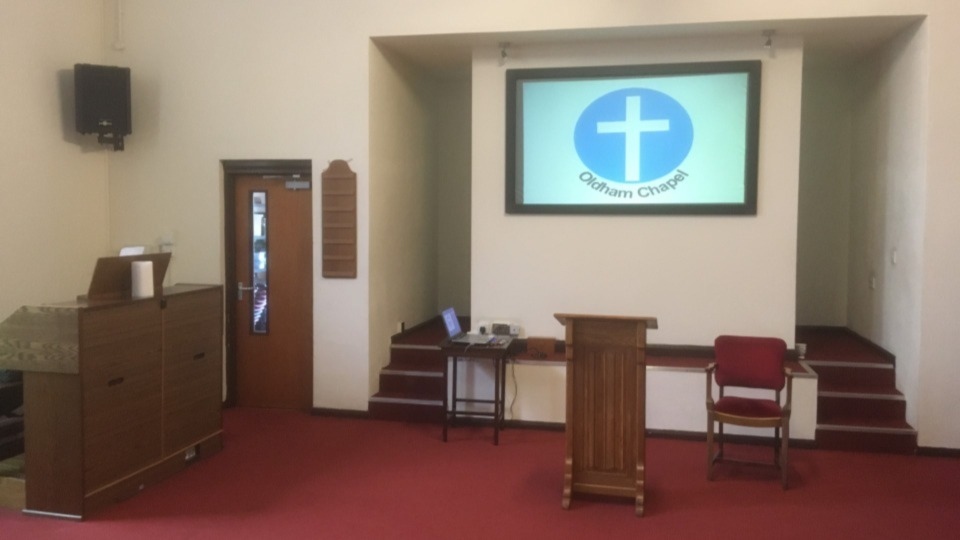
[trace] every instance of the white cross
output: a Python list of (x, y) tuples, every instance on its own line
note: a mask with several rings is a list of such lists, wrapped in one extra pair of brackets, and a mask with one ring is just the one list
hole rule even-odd
[(625, 134), (625, 181), (630, 182), (636, 182), (640, 181), (641, 134), (645, 132), (667, 131), (671, 128), (669, 120), (641, 120), (641, 100), (640, 96), (627, 96), (626, 101), (626, 118), (622, 121), (597, 122), (597, 134), (621, 133)]

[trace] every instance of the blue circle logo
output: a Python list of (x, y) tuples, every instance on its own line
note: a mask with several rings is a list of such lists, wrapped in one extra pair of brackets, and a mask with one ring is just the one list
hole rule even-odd
[(687, 157), (693, 142), (693, 126), (689, 114), (675, 99), (661, 92), (643, 88), (628, 88), (610, 92), (593, 101), (581, 114), (575, 127), (574, 140), (576, 150), (584, 165), (598, 176), (612, 181), (629, 183), (653, 181), (673, 172)]

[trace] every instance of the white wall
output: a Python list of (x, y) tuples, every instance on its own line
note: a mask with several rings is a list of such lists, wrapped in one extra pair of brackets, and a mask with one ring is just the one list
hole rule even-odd
[(799, 189), (797, 276), (796, 298), (797, 306), (797, 325), (846, 326), (850, 197), (851, 107), (849, 65), (811, 65), (805, 64), (803, 74), (800, 174)]
[[(622, 0), (554, 1), (465, 0), (461, 2), (359, 0), (351, 3), (293, 0), (277, 3), (246, 0), (125, 0), (125, 51), (113, 51), (99, 31), (112, 28), (113, 1), (9, 0), (0, 4), (0, 126), (0, 180), (4, 188), (0, 211), (5, 229), (21, 233), (4, 236), (0, 299), (8, 312), (21, 303), (60, 299), (84, 290), (93, 258), (126, 243), (155, 243), (158, 237), (172, 232), (176, 243), (171, 274), (179, 281), (222, 281), (222, 201), (219, 159), (304, 158), (313, 160), (316, 174), (332, 159), (349, 159), (359, 178), (359, 279), (325, 280), (315, 274), (315, 406), (365, 410), (370, 385), (369, 190), (377, 181), (371, 177), (369, 37), (378, 35), (549, 30), (635, 27), (638, 32), (703, 23), (915, 14), (929, 14), (923, 50), (913, 40), (905, 46), (907, 69), (928, 82), (916, 91), (926, 102), (926, 120), (910, 128), (926, 140), (923, 246), (918, 252), (920, 270), (908, 272), (921, 282), (922, 305), (909, 307), (923, 328), (913, 364), (920, 391), (914, 399), (921, 444), (960, 448), (960, 434), (948, 420), (960, 405), (955, 388), (960, 382), (955, 353), (960, 347), (954, 321), (960, 319), (960, 246), (955, 242), (957, 186), (958, 86), (955, 53), (960, 47), (958, 4), (952, 0), (811, 0), (791, 3), (754, 0), (672, 2), (638, 0), (625, 9)], [(473, 262), (473, 315), (519, 316), (531, 332), (560, 335), (549, 306), (585, 311), (595, 308), (660, 316), (661, 328), (650, 337), (660, 343), (703, 343), (717, 331), (736, 331), (747, 326), (783, 335), (792, 324), (793, 279), (735, 279), (736, 265), (723, 260), (725, 238), (760, 247), (773, 262), (766, 270), (793, 276), (796, 242), (784, 238), (796, 211), (796, 177), (771, 174), (770, 156), (794, 161), (800, 69), (791, 69), (768, 85), (767, 77), (782, 68), (765, 66), (764, 88), (792, 106), (763, 112), (764, 132), (785, 127), (788, 134), (763, 139), (761, 178), (761, 214), (756, 218), (718, 219), (710, 232), (697, 220), (642, 219), (645, 244), (658, 258), (621, 257), (645, 278), (631, 294), (619, 295), (617, 287), (586, 286), (585, 294), (575, 297), (560, 294), (573, 278), (591, 275), (587, 260), (606, 258), (605, 244), (587, 245), (588, 256), (559, 275), (536, 273), (546, 263), (521, 257), (510, 267), (523, 283), (543, 283), (543, 290), (522, 295), (523, 303), (500, 292), (488, 299), (492, 281), (504, 268), (493, 263), (492, 233), (509, 232), (516, 241), (503, 247), (513, 256), (532, 241), (559, 251), (569, 250), (568, 229), (549, 218), (503, 217), (499, 189), (490, 189), (502, 176), (502, 129), (500, 112), (477, 123), (477, 109), (492, 111), (503, 98), (492, 42), (473, 71), (487, 81), (475, 84), (473, 146), (473, 237), (479, 259)], [(130, 65), (134, 75), (134, 131), (123, 154), (88, 151), (67, 140), (55, 74), (80, 61)], [(657, 60), (727, 56), (730, 41), (691, 41), (674, 48), (630, 56), (641, 61), (648, 53)], [(611, 231), (623, 218), (579, 218), (577, 238)], [(548, 50), (542, 61), (583, 63), (589, 47)], [(754, 321), (749, 304), (773, 307), (769, 317)], [(676, 232), (679, 249), (665, 250), (664, 226)], [(715, 316), (733, 298), (739, 299), (731, 319)], [(666, 292), (683, 288), (683, 302), (668, 304)], [(314, 237), (319, 242), (319, 193), (315, 193)], [(799, 55), (790, 45), (772, 66)], [(914, 144), (900, 136), (895, 146)]]
[[(799, 41), (785, 36), (779, 38), (775, 58), (770, 58), (757, 40), (747, 38), (654, 40), (597, 44), (525, 46), (506, 66), (500, 66), (496, 47), (477, 50), (474, 57), (473, 156), (486, 156), (473, 162), (472, 289), (473, 316), (477, 319), (504, 317), (520, 321), (528, 335), (562, 336), (562, 327), (552, 318), (555, 312), (591, 313), (658, 317), (660, 327), (648, 337), (653, 343), (709, 345), (717, 335), (727, 333), (777, 336), (794, 343), (797, 204), (800, 135), (800, 101), (802, 49)], [(715, 217), (639, 216), (537, 216), (505, 215), (502, 188), (504, 164), (504, 74), (506, 68), (608, 64), (679, 62), (762, 59), (758, 211), (756, 216)]]
[(907, 398), (909, 422), (917, 423), (916, 407), (919, 397), (922, 274), (924, 253), (923, 241), (927, 174), (926, 170), (928, 81), (926, 30), (920, 26), (907, 31), (857, 66), (854, 90), (850, 249), (849, 254), (849, 324), (852, 329), (895, 354), (897, 385)]
[[(702, 433), (706, 430), (705, 371), (693, 368), (647, 367), (646, 369), (646, 428), (654, 430)], [(562, 424), (565, 420), (565, 366), (541, 362), (509, 363), (505, 385), (506, 418)], [(813, 377), (795, 377), (793, 383), (791, 430), (790, 438), (810, 440), (815, 439), (817, 403), (817, 379)], [(476, 383), (490, 382), (492, 375), (488, 369), (467, 370), (470, 386), (461, 384), (457, 392), (473, 392), (470, 397), (487, 398), (490, 394), (476, 392)], [(770, 431), (732, 426), (726, 426), (728, 433), (767, 436)], [(769, 398), (772, 393), (759, 391), (752, 394)]]
[(438, 164), (437, 187), (439, 209), (438, 250), (438, 299), (437, 312), (449, 306), (454, 306), (458, 314), (470, 314), (471, 238), (471, 96), (470, 79), (443, 81), (439, 83), (437, 107), (438, 135), (436, 142)]
[(418, 323), (436, 315), (438, 270), (437, 266), (438, 190), (436, 172), (436, 121), (431, 106), (436, 100), (435, 86), (397, 55), (371, 45), (370, 58), (370, 116), (376, 120), (370, 126), (371, 183), (370, 198), (370, 279), (370, 396), (378, 390), (378, 368), (388, 365), (390, 336), (398, 331), (399, 322)]
[(78, 63), (99, 63), (102, 58), (100, 1), (38, 2), (30, 0), (6, 0), (0, 3), (0, 231), (0, 321), (22, 305), (68, 300), (87, 290), (97, 256), (108, 255), (107, 156), (111, 151), (97, 145), (96, 136), (75, 134), (73, 94), (73, 64)]
[(956, 330), (960, 317), (960, 242), (957, 238), (960, 222), (957, 204), (960, 199), (960, 184), (957, 180), (958, 160), (957, 144), (960, 139), (960, 70), (956, 70), (957, 60), (956, 52), (960, 49), (960, 3), (950, 0), (932, 1), (927, 27), (927, 45), (928, 105), (925, 138), (927, 142), (926, 163), (926, 196), (922, 272), (922, 311), (920, 321), (922, 331), (919, 355), (919, 393), (914, 399), (917, 404), (919, 443), (924, 446), (951, 448), (960, 448), (960, 430), (957, 426), (956, 411), (960, 409), (960, 363), (956, 360), (960, 347), (960, 333)]
[[(717, 39), (656, 40), (594, 44), (525, 46), (502, 67), (495, 48), (474, 51), (473, 154), (489, 157), (473, 163), (473, 248), (472, 301), (474, 319), (507, 318), (521, 322), (527, 334), (563, 337), (563, 329), (552, 316), (556, 312), (657, 316), (660, 328), (650, 332), (650, 342), (707, 345), (720, 333), (767, 334), (793, 342), (798, 171), (799, 165), (802, 50), (799, 40), (780, 38), (774, 59), (753, 40)], [(504, 137), (504, 73), (505, 68), (750, 59), (763, 59), (758, 215), (754, 217), (565, 216), (521, 216), (504, 214), (502, 182)], [(651, 429), (704, 430), (703, 373), (650, 370), (647, 420)], [(561, 367), (521, 366), (514, 368), (507, 386), (516, 381), (518, 400), (512, 413), (528, 421), (563, 421), (565, 376)], [(811, 439), (815, 430), (815, 379), (802, 384), (794, 436)]]

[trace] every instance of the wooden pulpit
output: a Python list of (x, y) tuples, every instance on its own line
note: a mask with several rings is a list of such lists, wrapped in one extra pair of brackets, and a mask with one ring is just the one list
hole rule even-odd
[(645, 451), (645, 370), (646, 330), (657, 328), (657, 318), (604, 316), (558, 313), (554, 317), (566, 327), (566, 448), (562, 506), (568, 509), (573, 493), (583, 493), (634, 498), (636, 514), (641, 517), (644, 511)]

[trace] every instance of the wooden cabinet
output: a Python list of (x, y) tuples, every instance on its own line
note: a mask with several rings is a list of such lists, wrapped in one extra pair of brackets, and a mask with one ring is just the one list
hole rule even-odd
[[(155, 301), (133, 303), (114, 309), (86, 310), (80, 315), (81, 363), (79, 382), (81, 390), (84, 485), (86, 492), (102, 488), (116, 479), (130, 474), (161, 458), (161, 421), (160, 414), (162, 385), (160, 305)], [(28, 425), (31, 417), (28, 409), (26, 416)], [(31, 466), (29, 458), (26, 465)]]
[(221, 449), (222, 291), (220, 286), (177, 286), (165, 289), (161, 298), (90, 303), (80, 302), (43, 306), (24, 306), (0, 325), (0, 367), (24, 371), (26, 513), (81, 519), (103, 505), (126, 498), (184, 468), (190, 461)]
[[(164, 399), (162, 411), (163, 433), (163, 455), (184, 451), (198, 440), (221, 429), (222, 379), (222, 341), (221, 328), (222, 300), (219, 294), (186, 294), (169, 296), (163, 314), (163, 377)], [(218, 332), (210, 332), (213, 327)]]
[(642, 516), (644, 511), (645, 453), (645, 371), (646, 329), (657, 327), (657, 319), (647, 317), (619, 317), (565, 314), (555, 314), (556, 319), (566, 327), (566, 449), (562, 506), (568, 509), (574, 492), (634, 498), (636, 515)]

